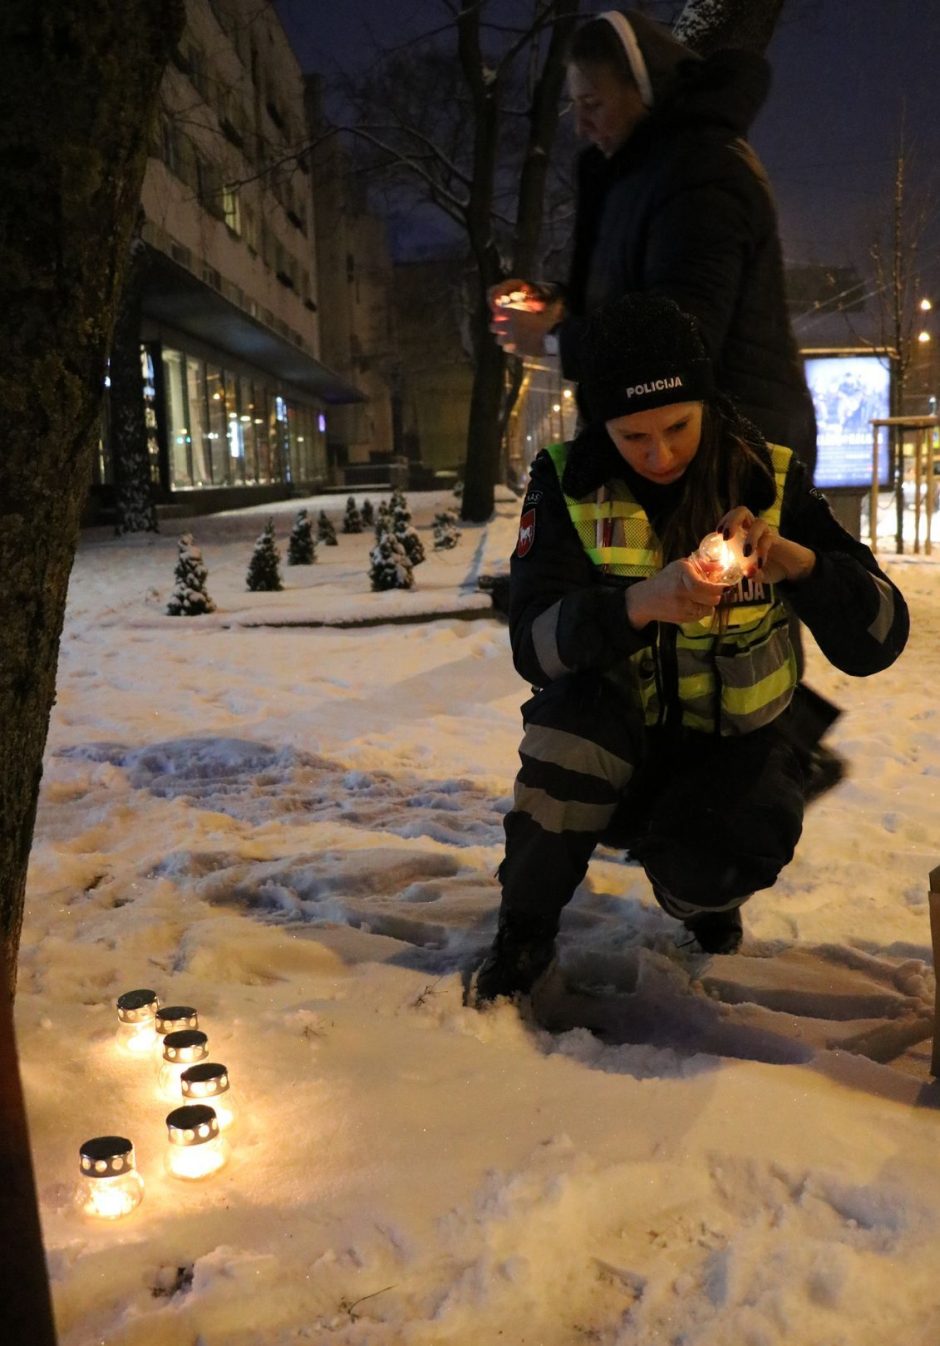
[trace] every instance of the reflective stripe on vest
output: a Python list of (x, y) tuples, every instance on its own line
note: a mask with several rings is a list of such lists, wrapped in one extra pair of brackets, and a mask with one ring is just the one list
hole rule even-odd
[[(771, 585), (755, 580), (747, 586), (752, 593), (755, 584), (766, 590), (766, 602), (734, 602), (725, 610), (726, 626), (718, 632), (711, 617), (677, 626), (675, 651), (682, 724), (695, 730), (733, 735), (752, 731), (773, 720), (789, 705), (797, 679), (795, 658), (789, 641), (787, 613)], [(566, 506), (585, 551), (594, 564), (611, 574), (638, 579), (650, 577), (661, 569), (662, 559), (658, 540), (647, 516), (623, 480), (615, 479), (605, 484), (594, 499), (577, 500), (565, 495)], [(658, 724), (663, 713), (659, 691), (658, 637), (652, 648), (646, 648), (630, 656), (646, 724)], [(783, 446), (769, 445), (776, 486), (774, 503), (759, 516), (778, 528), (791, 451)], [(552, 444), (547, 450), (562, 481), (568, 452), (567, 444)], [(744, 581), (737, 592), (744, 594)]]

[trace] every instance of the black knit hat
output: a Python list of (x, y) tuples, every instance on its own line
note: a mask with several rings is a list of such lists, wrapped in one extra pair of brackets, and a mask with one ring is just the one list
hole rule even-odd
[(712, 367), (694, 320), (669, 299), (627, 295), (595, 312), (584, 323), (579, 344), (579, 401), (588, 422), (594, 424), (664, 405), (705, 400), (714, 390)]

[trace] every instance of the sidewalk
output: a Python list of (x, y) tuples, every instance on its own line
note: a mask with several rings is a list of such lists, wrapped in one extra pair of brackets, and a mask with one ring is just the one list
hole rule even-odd
[[(84, 573), (93, 575), (93, 586), (83, 594), (100, 593), (104, 622), (112, 612), (122, 623), (148, 629), (183, 620), (192, 629), (323, 627), (351, 628), (393, 623), (426, 622), (441, 618), (475, 619), (493, 614), (492, 595), (479, 589), (479, 577), (506, 572), (516, 532), (520, 501), (509, 490), (499, 489), (493, 518), (483, 524), (460, 523), (462, 535), (454, 549), (435, 553), (432, 528), (434, 515), (448, 508), (460, 512), (452, 492), (415, 493), (408, 498), (414, 524), (425, 547), (426, 560), (415, 568), (415, 589), (372, 592), (369, 577), (369, 554), (375, 540), (371, 528), (356, 536), (341, 533), (346, 496), (324, 495), (164, 523), (161, 533), (116, 538), (107, 528), (85, 530), (78, 553)], [(189, 532), (201, 549), (208, 572), (207, 588), (218, 610), (201, 617), (169, 618), (164, 610), (173, 588), (178, 536)], [(315, 564), (301, 567), (286, 565), (287, 543), (296, 513), (305, 507), (314, 520), (324, 509), (337, 530), (337, 546), (317, 545)], [(246, 589), (245, 577), (256, 537), (269, 517), (274, 519), (284, 590), (257, 594)], [(387, 494), (353, 492), (359, 506), (368, 497), (375, 507)]]

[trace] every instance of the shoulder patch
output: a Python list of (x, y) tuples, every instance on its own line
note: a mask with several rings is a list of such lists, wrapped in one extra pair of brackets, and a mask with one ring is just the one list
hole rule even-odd
[(538, 488), (531, 488), (527, 493), (523, 502), (523, 511), (529, 507), (533, 507), (539, 503), (543, 496), (542, 490)]
[(536, 512), (533, 508), (523, 512), (520, 521), (519, 532), (516, 547), (516, 556), (521, 558), (528, 554), (534, 544)]

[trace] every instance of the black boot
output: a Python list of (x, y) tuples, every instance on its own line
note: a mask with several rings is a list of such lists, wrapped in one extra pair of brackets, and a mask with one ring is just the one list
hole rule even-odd
[(702, 911), (683, 920), (683, 924), (703, 951), (710, 954), (732, 954), (738, 951), (743, 937), (743, 926), (739, 907), (728, 911)]
[(503, 915), (500, 919), (496, 937), (490, 950), (478, 971), (475, 983), (475, 1000), (477, 1004), (487, 1003), (501, 996), (510, 997), (519, 994), (527, 994), (539, 977), (551, 963), (554, 955), (555, 927), (531, 917)]

